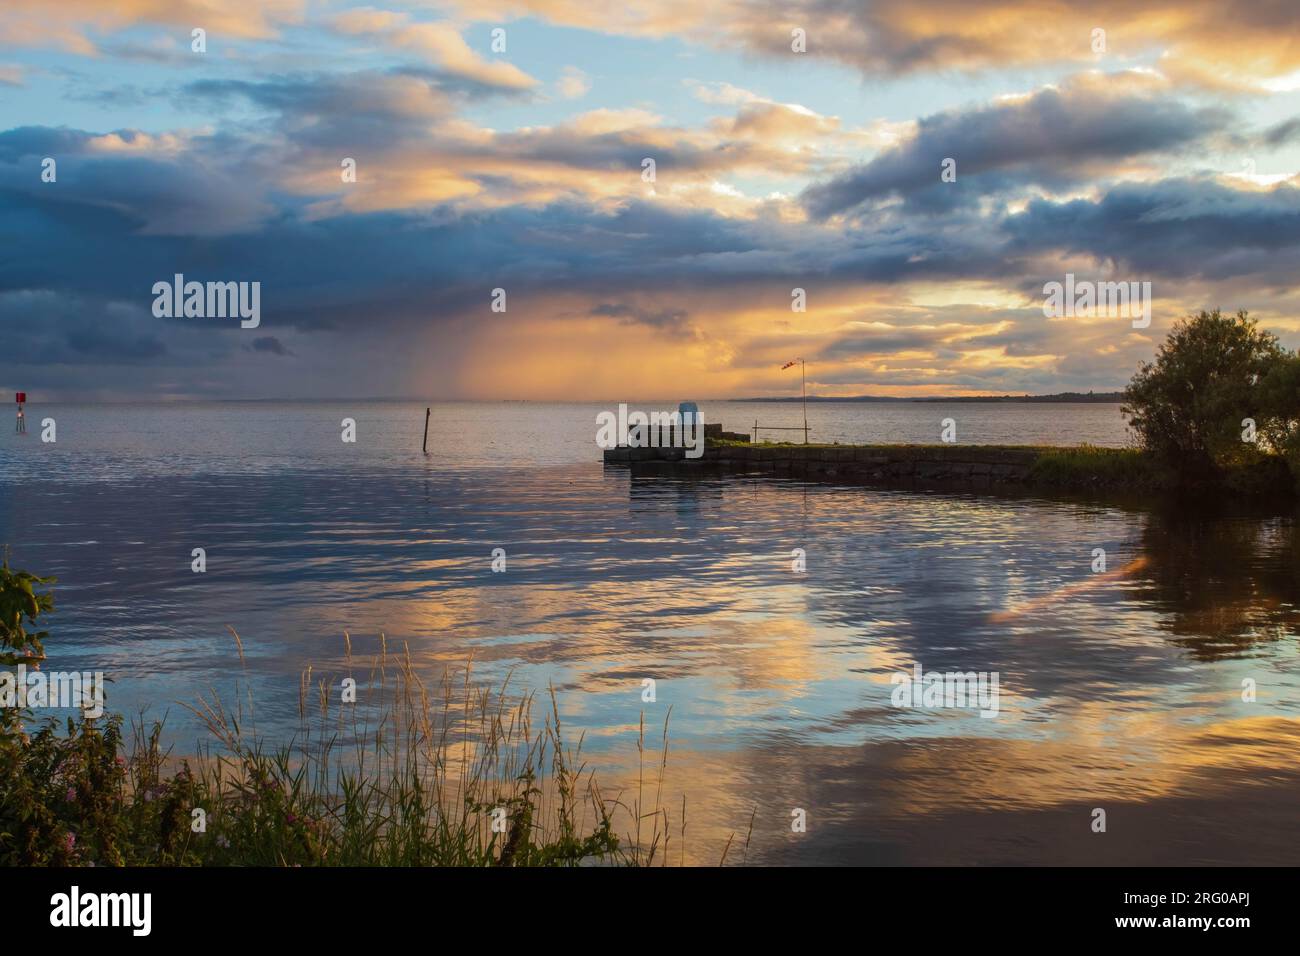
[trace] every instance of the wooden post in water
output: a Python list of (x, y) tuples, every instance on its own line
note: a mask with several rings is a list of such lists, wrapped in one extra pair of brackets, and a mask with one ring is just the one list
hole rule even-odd
[(803, 416), (804, 422), (803, 426), (804, 436), (804, 444), (808, 445), (808, 427), (806, 411), (806, 364), (803, 359), (800, 359), (803, 402)]
[(425, 455), (427, 455), (427, 444), (428, 428), (430, 413), (430, 408), (426, 406), (426, 418), (424, 426), (424, 435), (422, 448)]

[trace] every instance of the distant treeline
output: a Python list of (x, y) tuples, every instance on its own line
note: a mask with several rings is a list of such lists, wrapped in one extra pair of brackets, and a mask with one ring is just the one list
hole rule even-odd
[[(807, 402), (836, 403), (907, 402), (980, 403), (1120, 403), (1123, 399), (1123, 392), (1091, 392), (1066, 392), (1048, 395), (1023, 395), (943, 397), (897, 397), (875, 396), (831, 397), (808, 396)], [(742, 402), (801, 402), (800, 397), (766, 397), (737, 399)]]

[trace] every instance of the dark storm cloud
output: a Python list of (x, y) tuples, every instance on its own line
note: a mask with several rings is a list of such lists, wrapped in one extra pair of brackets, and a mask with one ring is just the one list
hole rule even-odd
[[(254, 227), (274, 209), (247, 186), (247, 171), (232, 167), (220, 148), (168, 156), (173, 146), (135, 130), (120, 130), (101, 135), (63, 128), (23, 127), (0, 133), (0, 187), (7, 195), (5, 203), (20, 215), (40, 210), (52, 220), (88, 214), (88, 207), (130, 223), (132, 231), (169, 235), (216, 235)], [(55, 159), (57, 176), (53, 183), (41, 180), (43, 158)]]
[(1035, 250), (1055, 250), (1117, 263), (1137, 273), (1136, 278), (1198, 276), (1213, 279), (1258, 275), (1291, 286), (1300, 262), (1300, 189), (1286, 183), (1267, 190), (1235, 190), (1207, 177), (1115, 186), (1097, 202), (1082, 200), (1060, 203), (1042, 200), (1030, 203), (1023, 213), (1007, 218), (1000, 230), (1008, 237), (1007, 252), (1028, 254)]
[(183, 343), (178, 351), (172, 351), (164, 340), (168, 335), (146, 310), (118, 302), (71, 294), (25, 292), (0, 292), (0, 341), (4, 342), (0, 371), (11, 363), (14, 367), (66, 365), (78, 367), (78, 377), (93, 378), (101, 368), (149, 364), (192, 365), (212, 358), (211, 342), (200, 350)]
[[(1228, 128), (1229, 114), (1213, 108), (1192, 109), (1176, 101), (1137, 95), (1106, 96), (1091, 88), (1045, 89), (1026, 98), (965, 111), (951, 111), (920, 119), (915, 136), (861, 166), (808, 188), (803, 195), (804, 206), (817, 217), (839, 214), (867, 202), (897, 195), (915, 197), (914, 202), (945, 207), (954, 202), (988, 196), (1013, 185), (1035, 184), (1058, 188), (1091, 178), (1106, 167), (1132, 158), (1179, 149)], [(941, 182), (941, 164), (948, 158), (956, 160), (957, 182)]]

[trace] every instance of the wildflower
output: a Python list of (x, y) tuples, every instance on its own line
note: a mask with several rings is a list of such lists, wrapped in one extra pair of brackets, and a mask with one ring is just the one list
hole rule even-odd
[(230, 845), (229, 839), (223, 834), (217, 836), (216, 841), (218, 846), (224, 849), (228, 849)]
[(65, 836), (65, 849), (70, 853), (74, 851), (76, 841), (75, 834), (70, 831), (68, 831)]
[(76, 802), (76, 792), (74, 788), (68, 787), (66, 794), (66, 799), (68, 803)]

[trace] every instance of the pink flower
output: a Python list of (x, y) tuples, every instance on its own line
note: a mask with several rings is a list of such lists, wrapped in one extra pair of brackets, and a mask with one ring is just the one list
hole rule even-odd
[(74, 850), (76, 841), (75, 835), (70, 831), (65, 834), (65, 848), (68, 852), (72, 852)]
[(74, 788), (68, 787), (66, 794), (66, 800), (69, 802), (76, 802), (76, 792)]

